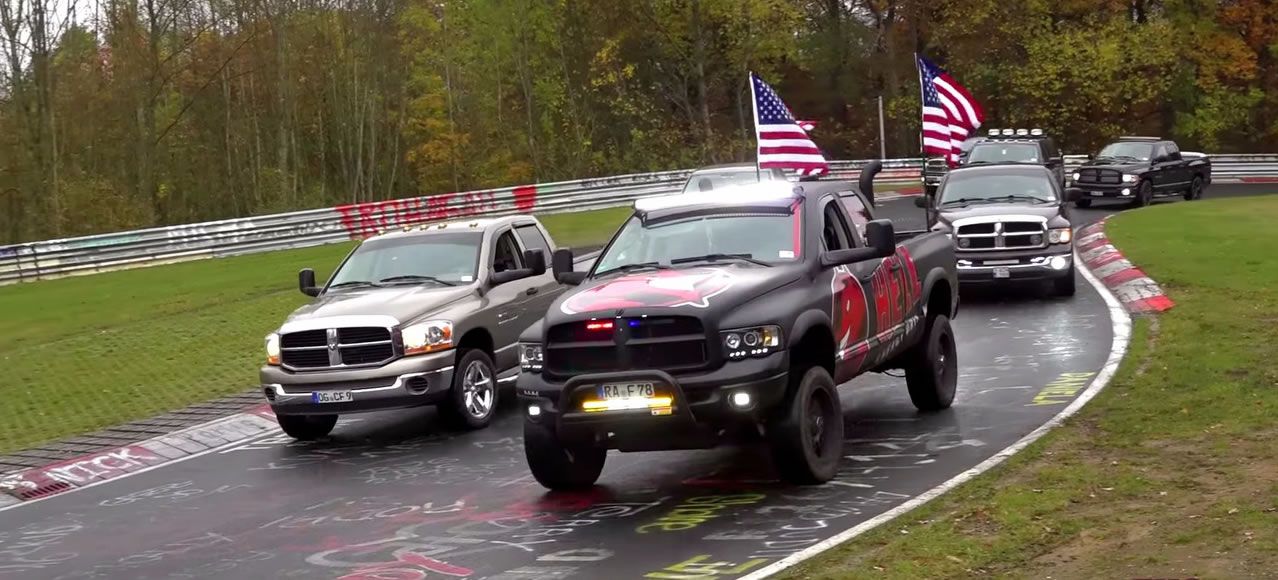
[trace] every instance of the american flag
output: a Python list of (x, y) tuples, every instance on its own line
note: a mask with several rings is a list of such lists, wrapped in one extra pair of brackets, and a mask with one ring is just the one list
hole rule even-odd
[(806, 132), (811, 132), (816, 128), (817, 122), (814, 120), (796, 120), (796, 124)]
[(924, 154), (936, 154), (945, 156), (949, 166), (954, 168), (958, 164), (962, 143), (979, 128), (985, 117), (980, 106), (968, 91), (943, 70), (924, 58), (916, 55), (920, 78), (922, 97), (922, 133)]
[(823, 155), (775, 92), (754, 73), (750, 73), (754, 106), (757, 143), (757, 164), (760, 169), (772, 168), (793, 169), (800, 175), (817, 175), (828, 173), (829, 167)]

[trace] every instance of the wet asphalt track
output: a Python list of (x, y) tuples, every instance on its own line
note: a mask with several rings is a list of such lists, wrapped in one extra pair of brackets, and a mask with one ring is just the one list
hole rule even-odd
[[(305, 444), (271, 435), (184, 462), (0, 512), (0, 578), (285, 578), (406, 579), (460, 577), (512, 580), (530, 578), (733, 578), (756, 570), (881, 513), (981, 462), (1037, 427), (1070, 403), (1104, 364), (1111, 342), (1110, 324), (1102, 298), (1081, 278), (1073, 299), (1047, 298), (1033, 289), (984, 296), (965, 291), (956, 324), (961, 372), (958, 397), (952, 410), (932, 415), (919, 415), (909, 402), (903, 379), (875, 374), (841, 386), (847, 441), (839, 479), (821, 487), (793, 487), (777, 483), (765, 453), (747, 448), (636, 454), (611, 453), (598, 488), (585, 494), (548, 494), (529, 476), (522, 454), (520, 417), (509, 396), (498, 420), (487, 430), (465, 434), (438, 430), (432, 410), (420, 409), (344, 418), (329, 441)], [(906, 200), (886, 202), (880, 212), (905, 229), (921, 226), (920, 212)], [(1217, 185), (1207, 195), (1254, 193), (1265, 189)], [(1075, 213), (1079, 226), (1117, 208), (1103, 207)]]

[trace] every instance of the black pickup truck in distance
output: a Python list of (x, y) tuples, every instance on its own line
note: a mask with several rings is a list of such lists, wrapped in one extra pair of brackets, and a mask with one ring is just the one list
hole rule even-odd
[(873, 220), (871, 199), (850, 182), (822, 181), (795, 183), (766, 182), (727, 189), (641, 200), (589, 272), (571, 272), (571, 251), (557, 251), (552, 264), (558, 280), (572, 286), (520, 340), (521, 370), (516, 386), (525, 420), (525, 452), (533, 476), (548, 489), (568, 489), (592, 485), (600, 475), (608, 450), (645, 451), (710, 448), (726, 442), (767, 442), (782, 479), (801, 484), (824, 483), (835, 476), (843, 444), (843, 415), (836, 386), (864, 373), (904, 368), (912, 401), (920, 410), (935, 411), (952, 405), (957, 379), (955, 340), (949, 323), (959, 304), (954, 246), (942, 233), (902, 233), (900, 243), (889, 220)]
[(1071, 176), (1073, 189), (1078, 191), (1076, 206), (1089, 207), (1094, 200), (1111, 199), (1122, 199), (1137, 207), (1147, 206), (1157, 197), (1181, 196), (1186, 200), (1200, 199), (1205, 187), (1211, 183), (1211, 163), (1209, 158), (1199, 153), (1181, 152), (1175, 142), (1152, 137), (1120, 137), (1074, 171)]

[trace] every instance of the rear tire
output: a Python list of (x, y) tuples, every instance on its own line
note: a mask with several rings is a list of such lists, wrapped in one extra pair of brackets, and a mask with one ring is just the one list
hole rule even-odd
[(587, 488), (593, 485), (598, 479), (606, 461), (607, 450), (602, 448), (578, 446), (564, 446), (550, 428), (525, 420), (524, 429), (524, 444), (526, 460), (533, 475), (540, 484), (551, 490), (567, 490)]
[(491, 357), (482, 350), (469, 349), (460, 353), (458, 362), (455, 366), (448, 401), (440, 404), (438, 410), (445, 421), (452, 427), (473, 430), (484, 428), (491, 422), (499, 403), (499, 391)]
[(842, 454), (843, 434), (843, 417), (836, 387), (832, 378), (824, 367), (810, 367), (800, 376), (785, 406), (768, 433), (774, 463), (781, 479), (790, 484), (809, 485), (825, 483), (836, 475)]
[(915, 346), (907, 356), (905, 369), (908, 388), (911, 400), (918, 410), (927, 412), (943, 410), (951, 406), (956, 393), (958, 372), (957, 367), (956, 345), (948, 316), (938, 315), (931, 321), (921, 342)]
[(308, 441), (319, 439), (330, 434), (338, 419), (338, 415), (277, 415), (277, 421), (284, 433), (297, 440)]
[(1066, 276), (1057, 279), (1053, 281), (1055, 294), (1058, 296), (1069, 297), (1074, 296), (1076, 291), (1075, 269), (1072, 265)]
[(1192, 181), (1189, 190), (1185, 192), (1184, 196), (1183, 196), (1186, 201), (1190, 201), (1200, 199), (1202, 194), (1202, 181), (1201, 177), (1195, 176)]
[(1080, 199), (1075, 201), (1075, 206), (1079, 208), (1089, 208), (1092, 204), (1092, 200), (1088, 199)]

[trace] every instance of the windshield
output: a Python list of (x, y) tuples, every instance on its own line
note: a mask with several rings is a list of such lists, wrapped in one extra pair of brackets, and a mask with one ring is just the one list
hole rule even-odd
[(332, 277), (329, 287), (362, 283), (399, 283), (443, 284), (470, 283), (475, 279), (483, 233), (478, 232), (415, 235), (369, 240), (356, 249), (349, 258)]
[(716, 255), (735, 255), (765, 262), (787, 262), (799, 259), (800, 251), (796, 234), (799, 217), (795, 215), (719, 214), (645, 224), (637, 217), (630, 218), (619, 233), (614, 242), (599, 259), (595, 273), (600, 274), (637, 264), (653, 264), (657, 266), (667, 266), (682, 259)]
[(991, 143), (987, 142), (973, 148), (968, 159), (968, 163), (978, 163), (1015, 162), (1040, 163), (1038, 146), (1034, 144), (1018, 143)]
[(1129, 142), (1119, 142), (1108, 145), (1101, 150), (1098, 156), (1100, 158), (1128, 158), (1140, 161), (1146, 161), (1150, 160), (1153, 149), (1153, 144), (1149, 143)]
[(967, 203), (1022, 198), (1047, 202), (1057, 201), (1056, 195), (1048, 175), (1012, 174), (1000, 174), (984, 171), (980, 173), (952, 173), (942, 187), (940, 194), (940, 203)]
[(756, 183), (760, 181), (770, 181), (780, 179), (772, 174), (772, 170), (757, 171), (752, 168), (739, 170), (719, 170), (693, 174), (685, 185), (682, 193), (705, 191), (710, 191), (738, 185)]

